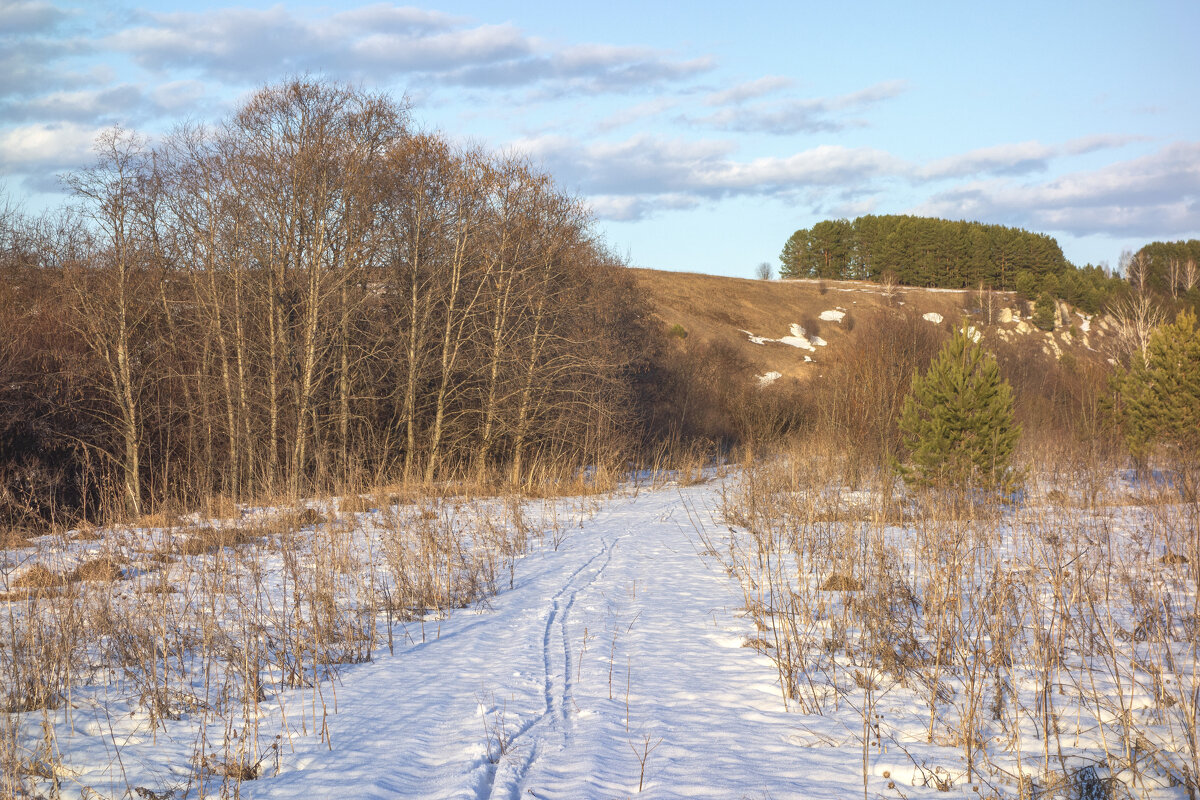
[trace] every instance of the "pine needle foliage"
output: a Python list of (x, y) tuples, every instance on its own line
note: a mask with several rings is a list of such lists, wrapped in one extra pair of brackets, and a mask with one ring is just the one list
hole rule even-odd
[(1057, 308), (1053, 297), (1047, 292), (1042, 292), (1038, 297), (1034, 305), (1033, 318), (1034, 325), (1040, 329), (1046, 331), (1052, 331), (1055, 326)]
[(1113, 379), (1117, 416), (1130, 451), (1136, 458), (1146, 458), (1157, 445), (1165, 447), (1173, 456), (1194, 463), (1200, 460), (1200, 331), (1194, 311), (1186, 310), (1178, 315), (1173, 323), (1157, 327), (1151, 335), (1144, 356), (1136, 353), (1129, 368), (1117, 372)]
[(1009, 462), (1020, 434), (1020, 427), (1014, 420), (1012, 387), (1001, 377), (994, 357), (973, 341), (972, 332), (965, 323), (943, 347), (924, 374), (914, 375), (910, 392), (904, 400), (899, 428), (909, 460), (897, 468), (909, 486), (947, 489), (1012, 489), (1018, 479)]

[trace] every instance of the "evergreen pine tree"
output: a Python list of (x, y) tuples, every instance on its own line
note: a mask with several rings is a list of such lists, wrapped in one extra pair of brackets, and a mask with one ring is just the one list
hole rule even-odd
[(1037, 298), (1034, 306), (1032, 319), (1035, 326), (1045, 331), (1052, 331), (1055, 326), (1055, 319), (1057, 310), (1055, 301), (1052, 295), (1048, 292), (1043, 291)]
[(1173, 323), (1159, 327), (1151, 334), (1144, 359), (1136, 355), (1130, 369), (1119, 371), (1114, 378), (1118, 417), (1128, 446), (1135, 457), (1145, 457), (1156, 443), (1165, 445), (1177, 456), (1194, 463), (1200, 459), (1200, 331), (1195, 313), (1187, 309), (1178, 315)]
[(1017, 478), (1008, 464), (1021, 431), (1014, 419), (1011, 387), (1000, 375), (995, 359), (972, 340), (971, 332), (965, 323), (937, 355), (924, 375), (915, 375), (909, 395), (905, 398), (900, 423), (903, 444), (908, 451), (909, 463), (899, 467), (906, 482), (916, 487), (1010, 489)]

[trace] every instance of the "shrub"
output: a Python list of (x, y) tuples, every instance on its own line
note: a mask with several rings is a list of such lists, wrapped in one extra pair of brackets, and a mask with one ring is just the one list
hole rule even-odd
[(942, 488), (1011, 488), (1017, 479), (1009, 463), (1021, 429), (1014, 419), (1012, 390), (1008, 383), (1001, 378), (995, 359), (972, 340), (965, 325), (943, 347), (925, 374), (914, 376), (911, 389), (904, 402), (900, 423), (903, 444), (909, 455), (909, 463), (898, 468), (909, 485)]
[[(823, 379), (805, 386), (804, 393), (817, 427), (837, 439), (854, 442), (853, 456), (863, 460), (863, 465), (877, 467), (891, 463), (900, 445), (898, 425), (904, 399), (914, 375), (936, 355), (945, 338), (944, 328), (931, 325), (909, 307), (863, 314), (859, 324), (840, 348), (838, 357), (826, 366)], [(848, 323), (856, 318), (848, 315), (843, 322), (843, 329), (849, 332)]]

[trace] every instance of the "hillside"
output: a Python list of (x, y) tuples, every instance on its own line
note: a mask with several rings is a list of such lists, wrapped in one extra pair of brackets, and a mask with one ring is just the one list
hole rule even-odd
[(1099, 363), (1107, 360), (1115, 331), (1112, 321), (1101, 315), (1086, 315), (1064, 304), (1059, 304), (1059, 323), (1053, 333), (1039, 330), (1030, 323), (1031, 306), (1011, 292), (993, 292), (982, 297), (977, 291), (897, 287), (890, 294), (880, 283), (807, 279), (766, 281), (642, 269), (631, 271), (653, 314), (683, 350), (704, 344), (716, 344), (736, 352), (757, 379), (772, 373), (804, 383), (822, 376), (824, 367), (873, 343), (865, 339), (880, 330), (880, 323), (914, 314), (948, 331), (966, 315), (991, 349), (1027, 359), (1054, 361), (1068, 354), (1077, 361)]

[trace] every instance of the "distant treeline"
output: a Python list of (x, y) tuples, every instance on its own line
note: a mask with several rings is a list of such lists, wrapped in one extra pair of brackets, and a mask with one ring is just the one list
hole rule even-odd
[(1031, 299), (1044, 292), (1094, 312), (1123, 284), (1097, 267), (1076, 268), (1068, 262), (1053, 237), (1005, 226), (902, 215), (869, 215), (850, 220), (828, 220), (795, 232), (786, 242), (780, 256), (782, 277), (877, 280), (887, 277), (908, 286), (951, 288), (986, 288), (1017, 291)]
[(425, 481), (470, 474), (520, 482), (543, 466), (591, 463), (627, 445), (638, 430), (636, 387), (645, 326), (632, 283), (594, 236), (586, 209), (521, 160), (451, 146), (442, 136), (411, 131), (405, 107), (389, 98), (319, 81), (298, 81), (259, 90), (234, 116), (212, 128), (184, 127), (152, 148), (138, 135), (117, 128), (102, 136), (95, 165), (67, 177), (75, 202), (67, 209), (30, 219), (12, 210), (0, 214), (0, 524), (37, 524), (60, 514), (94, 516), (99, 503), (124, 516), (171, 502), (186, 507), (210, 495), (240, 499), (405, 478)]

